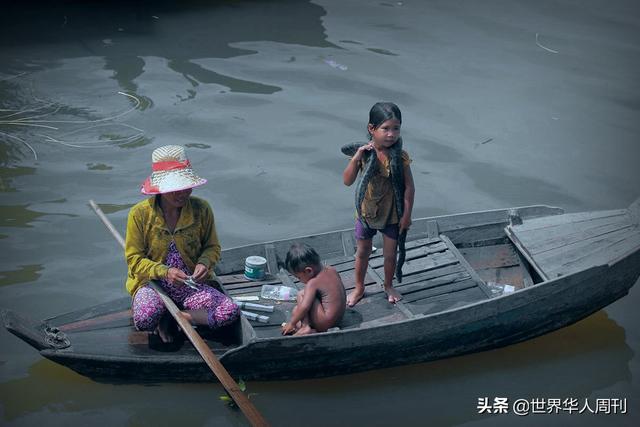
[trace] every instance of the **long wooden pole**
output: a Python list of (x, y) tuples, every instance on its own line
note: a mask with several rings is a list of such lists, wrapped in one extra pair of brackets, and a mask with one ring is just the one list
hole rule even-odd
[[(261, 427), (266, 427), (270, 425), (240, 389), (238, 385), (207, 345), (194, 329), (192, 325), (184, 318), (176, 305), (156, 281), (151, 281), (150, 285), (158, 294), (173, 317), (209, 367), (232, 398), (248, 419), (252, 426)], [(125, 248), (125, 241), (99, 207), (93, 200), (89, 200), (89, 204), (97, 215), (109, 230), (115, 239), (119, 242), (123, 249)]]

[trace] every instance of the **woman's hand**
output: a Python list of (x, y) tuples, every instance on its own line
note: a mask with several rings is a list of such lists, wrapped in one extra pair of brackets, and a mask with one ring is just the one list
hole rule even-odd
[(167, 273), (166, 280), (171, 284), (184, 284), (184, 282), (188, 277), (184, 272), (176, 268), (173, 267), (169, 268), (169, 269)]
[(412, 223), (410, 215), (403, 215), (399, 222), (399, 232), (401, 233), (405, 230), (409, 229)]
[(209, 272), (209, 270), (205, 265), (201, 264), (196, 264), (192, 277), (193, 281), (199, 282), (207, 278), (207, 276)]

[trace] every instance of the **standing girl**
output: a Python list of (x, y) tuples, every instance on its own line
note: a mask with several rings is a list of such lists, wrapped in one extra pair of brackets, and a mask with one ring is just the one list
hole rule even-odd
[(392, 102), (378, 102), (371, 109), (367, 128), (370, 142), (357, 149), (343, 173), (344, 184), (349, 186), (354, 183), (359, 172), (362, 172), (362, 178), (356, 190), (356, 210), (355, 235), (357, 243), (357, 249), (355, 257), (355, 288), (347, 297), (347, 304), (351, 307), (358, 303), (364, 295), (364, 282), (372, 247), (372, 238), (379, 230), (383, 235), (384, 277), (384, 290), (390, 303), (395, 303), (402, 298), (398, 291), (393, 288), (392, 282), (396, 266), (396, 254), (398, 235), (410, 228), (415, 189), (410, 166), (411, 160), (407, 152), (402, 149), (402, 140), (400, 133), (402, 119), (400, 109)]

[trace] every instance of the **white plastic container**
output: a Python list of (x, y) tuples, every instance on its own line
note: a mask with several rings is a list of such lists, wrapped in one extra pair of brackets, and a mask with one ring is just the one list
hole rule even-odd
[(246, 311), (242, 310), (241, 312), (247, 319), (260, 322), (261, 323), (267, 323), (269, 322), (269, 318), (268, 316), (260, 315), (259, 314)]
[(266, 266), (267, 262), (265, 258), (258, 256), (250, 256), (245, 259), (245, 270), (244, 275), (247, 279), (252, 280), (261, 280), (264, 278)]
[(242, 309), (265, 312), (273, 312), (274, 310), (274, 306), (268, 305), (257, 304), (249, 302), (238, 301), (236, 304)]
[(261, 291), (261, 298), (266, 299), (281, 301), (296, 301), (297, 291), (296, 289), (291, 287), (278, 285), (263, 285)]

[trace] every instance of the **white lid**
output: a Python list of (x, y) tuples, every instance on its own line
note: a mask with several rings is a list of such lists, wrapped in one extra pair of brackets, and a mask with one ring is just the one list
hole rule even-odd
[(257, 266), (261, 265), (265, 265), (267, 261), (264, 257), (258, 256), (251, 256), (246, 258), (246, 263), (249, 264)]

